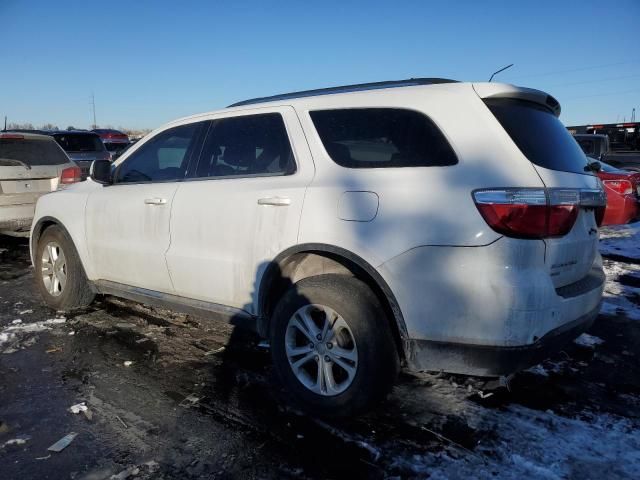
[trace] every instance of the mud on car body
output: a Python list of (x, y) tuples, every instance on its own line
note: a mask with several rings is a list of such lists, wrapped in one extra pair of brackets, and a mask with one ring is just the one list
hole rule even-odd
[(500, 375), (527, 367), (586, 329), (598, 313), (604, 283), (597, 233), (605, 201), (599, 180), (587, 169), (585, 155), (557, 118), (561, 106), (545, 92), (503, 84), (472, 84), (439, 79), (416, 79), (294, 93), (240, 102), (227, 109), (177, 120), (151, 133), (114, 162), (94, 161), (91, 180), (39, 200), (32, 235), (32, 256), (43, 297), (54, 308), (66, 309), (89, 304), (97, 292), (192, 312), (221, 312), (250, 323), (270, 342), (275, 369), (296, 403), (317, 414), (344, 415), (363, 410), (389, 392), (401, 364), (416, 370), (436, 370), (479, 375)]

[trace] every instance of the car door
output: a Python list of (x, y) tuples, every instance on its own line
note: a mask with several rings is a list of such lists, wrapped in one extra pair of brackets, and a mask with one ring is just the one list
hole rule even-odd
[(185, 177), (190, 160), (198, 152), (204, 132), (208, 126), (208, 122), (197, 122), (170, 128), (156, 134), (120, 162), (115, 167), (113, 184), (98, 189), (89, 196), (86, 209), (86, 231), (89, 254), (96, 273), (99, 279), (168, 293), (173, 290), (165, 259), (170, 240), (169, 236), (171, 205), (179, 184)]
[(259, 280), (267, 265), (277, 254), (297, 243), (298, 229), (305, 191), (314, 174), (313, 162), (297, 116), (291, 106), (244, 111), (213, 119), (193, 178), (180, 184), (174, 199), (171, 222), (171, 245), (167, 253), (167, 262), (177, 295), (244, 309), (253, 314)]

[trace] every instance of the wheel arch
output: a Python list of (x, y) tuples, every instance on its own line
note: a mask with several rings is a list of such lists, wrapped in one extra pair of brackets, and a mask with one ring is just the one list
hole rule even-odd
[(309, 243), (294, 246), (280, 253), (267, 266), (260, 280), (257, 309), (258, 319), (258, 331), (263, 337), (268, 337), (271, 325), (270, 319), (278, 301), (289, 287), (304, 278), (329, 273), (351, 275), (361, 280), (371, 288), (382, 304), (391, 328), (399, 355), (404, 359), (408, 353), (409, 341), (407, 328), (399, 305), (392, 291), (386, 282), (373, 266), (359, 256), (345, 249), (327, 244)]
[(82, 256), (79, 251), (73, 235), (70, 232), (59, 219), (51, 216), (42, 216), (33, 226), (31, 231), (30, 244), (30, 252), (32, 263), (35, 266), (35, 258), (38, 242), (44, 231), (48, 228), (55, 225), (63, 230), (66, 235), (70, 238), (77, 253), (86, 276), (86, 268)]

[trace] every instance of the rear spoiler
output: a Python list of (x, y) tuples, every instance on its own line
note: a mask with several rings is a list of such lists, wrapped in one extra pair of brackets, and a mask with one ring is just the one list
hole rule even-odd
[(561, 109), (559, 102), (553, 97), (542, 91), (528, 88), (514, 86), (514, 85), (498, 83), (488, 83), (476, 83), (472, 84), (473, 89), (479, 97), (483, 99), (496, 98), (508, 98), (519, 99), (533, 102), (544, 106), (552, 111), (557, 118), (560, 115)]

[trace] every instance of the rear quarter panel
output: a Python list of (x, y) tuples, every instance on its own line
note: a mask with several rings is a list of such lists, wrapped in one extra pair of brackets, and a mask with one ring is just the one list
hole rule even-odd
[[(540, 187), (542, 183), (529, 161), (515, 148), (507, 135), (469, 85), (452, 85), (393, 89), (383, 92), (354, 93), (338, 97), (330, 96), (318, 101), (296, 104), (316, 165), (316, 176), (307, 191), (299, 236), (300, 243), (324, 243), (339, 246), (356, 253), (375, 266), (412, 248), (425, 245), (477, 246), (490, 244), (500, 237), (481, 217), (471, 195), (474, 189), (507, 186)], [(314, 127), (309, 111), (325, 109), (383, 107), (417, 110), (429, 116), (445, 135), (456, 153), (459, 163), (453, 166), (396, 168), (354, 169), (341, 167), (330, 159)], [(355, 221), (341, 220), (338, 210), (343, 194), (348, 191), (376, 192), (379, 200), (377, 213), (372, 221)], [(369, 205), (351, 205), (350, 211), (371, 210)]]

